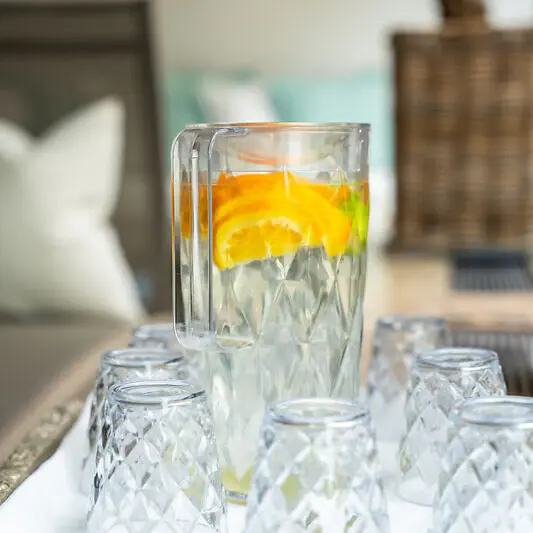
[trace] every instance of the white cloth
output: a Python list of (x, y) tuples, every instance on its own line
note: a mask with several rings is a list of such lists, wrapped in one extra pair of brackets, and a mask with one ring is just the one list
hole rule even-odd
[[(76, 424), (66, 437), (55, 454), (19, 487), (15, 492), (0, 508), (0, 533), (85, 533), (86, 498), (78, 491), (80, 466), (85, 450), (85, 430), (88, 418), (88, 410), (86, 406)], [(394, 447), (383, 445), (379, 448), (383, 459), (388, 501), (388, 507), (391, 523), (391, 533), (427, 533), (430, 525), (432, 509), (407, 503), (396, 497), (392, 488)], [(228, 533), (241, 533), (245, 519), (245, 507), (230, 504), (228, 516)]]

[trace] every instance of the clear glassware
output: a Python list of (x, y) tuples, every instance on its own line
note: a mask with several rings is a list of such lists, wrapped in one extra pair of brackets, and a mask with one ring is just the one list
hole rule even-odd
[(446, 342), (447, 324), (443, 318), (428, 316), (406, 315), (380, 317), (376, 324), (373, 339), (373, 354), (367, 377), (367, 400), (375, 427), (378, 441), (393, 442), (397, 443), (405, 431), (405, 420), (404, 413), (406, 393), (414, 354), (444, 346)]
[(178, 331), (182, 338), (186, 336), (183, 323), (177, 326), (172, 323), (155, 323), (153, 324), (143, 324), (133, 329), (129, 345), (130, 347), (149, 348), (162, 348), (174, 351), (181, 357), (183, 357), (188, 366), (189, 374), (188, 379), (200, 383), (200, 377), (198, 374), (201, 361), (201, 356), (202, 342), (198, 342), (196, 348), (190, 341), (186, 347), (178, 342), (176, 331)]
[(435, 495), (441, 458), (446, 446), (448, 431), (451, 424), (449, 417), (452, 410), (465, 399), (502, 395), (506, 394), (506, 387), (497, 354), (489, 350), (468, 348), (442, 348), (415, 355), (413, 363), (405, 407), (406, 431), (400, 443), (399, 461), (401, 472), (399, 495), (406, 500), (423, 505), (431, 505)]
[(133, 329), (129, 345), (130, 347), (159, 348), (173, 349), (180, 351), (183, 349), (178, 342), (177, 339), (173, 323), (157, 323), (153, 324), (143, 324)]
[(255, 458), (259, 441), (259, 433), (266, 406), (270, 403), (284, 399), (308, 397), (327, 397), (331, 391), (333, 379), (328, 369), (328, 359), (323, 356), (336, 332), (323, 329), (320, 336), (316, 334), (312, 342), (295, 346), (294, 335), (290, 328), (286, 327), (271, 333), (276, 338), (268, 339), (262, 347), (245, 346), (205, 349), (202, 355), (201, 383), (206, 389), (214, 405), (214, 416), (222, 478), (230, 500), (242, 504), (250, 488), (253, 462)]
[(254, 467), (253, 482), (248, 501), (245, 533), (257, 533), (339, 531), (354, 533), (389, 533), (389, 519), (377, 461), (375, 437), (367, 408), (351, 401), (330, 399), (299, 399), (272, 404), (267, 410), (261, 432), (261, 441)]
[(211, 408), (204, 392), (198, 385), (175, 380), (120, 383), (112, 387), (105, 408), (105, 420), (99, 440), (88, 519), (88, 533), (139, 533), (143, 532), (168, 533), (225, 532), (226, 507), (218, 464)]
[(502, 397), (496, 398), (468, 400), (453, 412), (448, 444), (443, 457), (434, 512), (434, 533), (530, 533), (533, 528), (533, 399), (520, 397)]
[[(174, 315), (180, 344), (197, 346), (199, 339), (213, 348), (233, 350), (239, 347), (254, 353), (264, 375), (277, 375), (279, 357), (271, 361), (267, 356), (273, 349), (285, 354), (288, 366), (316, 381), (317, 390), (328, 384), (325, 396), (352, 398), (358, 394), (360, 383), (359, 369), (369, 207), (368, 174), (369, 125), (361, 124), (316, 124), (260, 123), (189, 126), (179, 134), (173, 145), (173, 227)], [(262, 417), (264, 404), (255, 400), (256, 390), (249, 389), (233, 408), (255, 406), (254, 419)], [(320, 364), (325, 376), (312, 369), (320, 355), (301, 356), (322, 343), (325, 330), (329, 333), (329, 345), (322, 345)], [(246, 431), (239, 439), (253, 446), (258, 435), (252, 431)], [(292, 397), (292, 391), (278, 387), (272, 399)], [(247, 368), (235, 372), (250, 373), (249, 362), (239, 355), (231, 368), (245, 361)], [(235, 457), (240, 452), (235, 447), (227, 453)], [(261, 390), (262, 399), (269, 395)], [(215, 402), (215, 412), (221, 407)]]
[(98, 375), (93, 389), (89, 419), (88, 436), (88, 454), (83, 463), (80, 489), (85, 493), (89, 492), (93, 473), (98, 439), (101, 432), (104, 406), (109, 390), (116, 383), (141, 379), (168, 379), (189, 380), (190, 374), (184, 356), (172, 350), (158, 348), (127, 348), (112, 350), (102, 355)]

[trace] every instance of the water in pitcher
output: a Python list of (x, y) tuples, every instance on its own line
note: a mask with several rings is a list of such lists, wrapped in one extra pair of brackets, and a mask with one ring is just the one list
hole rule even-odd
[[(345, 353), (350, 347), (352, 329), (358, 326), (357, 318), (364, 288), (366, 239), (368, 224), (368, 181), (352, 184), (311, 181), (286, 171), (266, 174), (221, 175), (212, 190), (213, 220), (213, 253), (215, 268), (214, 304), (219, 316), (218, 336), (231, 352), (224, 363), (210, 362), (219, 391), (218, 402), (228, 398), (226, 407), (218, 405), (216, 411), (223, 414), (236, 409), (231, 418), (218, 421), (227, 427), (227, 435), (218, 438), (226, 441), (227, 467), (223, 474), (225, 486), (230, 492), (247, 493), (255, 450), (239, 444), (243, 434), (257, 430), (260, 424), (264, 405), (268, 400), (291, 397), (329, 396), (337, 390), (342, 396), (343, 380), (340, 371)], [(207, 241), (207, 208), (200, 208), (200, 226)], [(188, 213), (184, 209), (181, 227), (185, 237), (190, 230)], [(200, 189), (200, 206), (206, 205), (207, 189)], [(239, 362), (235, 361), (235, 344), (241, 344)], [(240, 390), (239, 407), (235, 407), (235, 389)], [(222, 359), (223, 352), (208, 357)], [(232, 371), (227, 375), (228, 363)]]
[[(201, 326), (192, 336), (206, 328), (216, 344), (204, 351), (205, 363), (202, 371), (212, 401), (224, 485), (230, 496), (244, 497), (248, 492), (261, 421), (268, 402), (298, 397), (354, 397), (358, 392), (363, 298), (366, 269), (366, 245), (369, 215), (368, 160), (368, 125), (274, 125), (244, 125), (244, 134), (213, 141), (219, 126), (200, 126), (184, 132), (173, 174), (179, 176), (173, 196), (176, 222), (175, 255), (180, 286), (178, 298), (185, 310), (181, 321), (192, 331), (199, 322)], [(210, 167), (211, 179), (206, 179)]]

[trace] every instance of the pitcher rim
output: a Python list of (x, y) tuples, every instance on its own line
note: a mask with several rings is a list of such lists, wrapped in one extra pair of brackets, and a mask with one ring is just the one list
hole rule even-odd
[(370, 123), (358, 122), (287, 122), (223, 122), (187, 124), (183, 130), (196, 130), (235, 128), (259, 130), (288, 130), (301, 131), (311, 133), (347, 133), (359, 130), (370, 131), (371, 127)]

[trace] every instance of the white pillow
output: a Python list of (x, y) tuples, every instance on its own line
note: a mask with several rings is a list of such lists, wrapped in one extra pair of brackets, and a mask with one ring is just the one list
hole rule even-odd
[(124, 110), (121, 102), (113, 98), (106, 98), (88, 106), (62, 120), (39, 139), (33, 139), (14, 124), (0, 120), (0, 311), (20, 316), (42, 313), (77, 313), (99, 315), (126, 321), (139, 321), (143, 311), (132, 274), (123, 253), (117, 235), (110, 222), (119, 192), (124, 138)]
[(371, 247), (381, 248), (386, 246), (390, 242), (394, 235), (394, 221), (396, 210), (396, 188), (395, 177), (392, 172), (378, 170), (374, 172), (371, 168), (370, 173), (370, 214), (368, 244)]
[(277, 114), (265, 90), (255, 83), (240, 83), (221, 80), (205, 80), (200, 84), (199, 95), (200, 104), (204, 111), (208, 122), (220, 123), (229, 122), (277, 122)]

